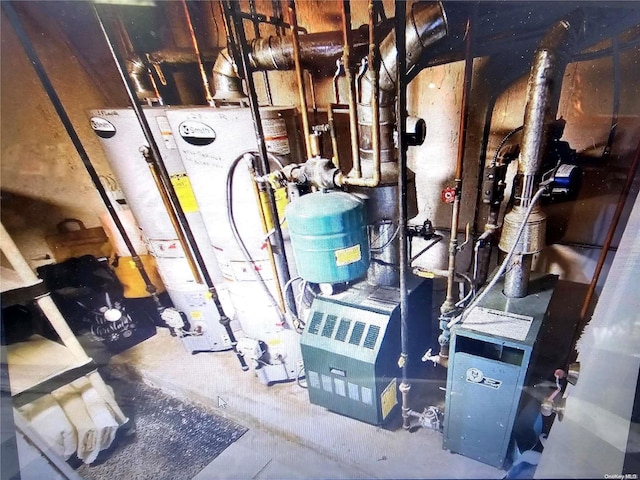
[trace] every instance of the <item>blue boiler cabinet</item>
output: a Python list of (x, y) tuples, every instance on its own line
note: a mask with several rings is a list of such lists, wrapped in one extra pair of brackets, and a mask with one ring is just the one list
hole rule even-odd
[(557, 276), (547, 275), (530, 281), (530, 295), (523, 298), (507, 298), (503, 293), (504, 281), (499, 281), (478, 306), (471, 311), (463, 323), (452, 328), (447, 385), (443, 447), (452, 451), (501, 469), (509, 464), (509, 451), (516, 436), (524, 435), (525, 422), (519, 416), (530, 397), (524, 394), (525, 388), (537, 375), (532, 375), (541, 349), (540, 334), (543, 322), (548, 323), (548, 308), (557, 283)]

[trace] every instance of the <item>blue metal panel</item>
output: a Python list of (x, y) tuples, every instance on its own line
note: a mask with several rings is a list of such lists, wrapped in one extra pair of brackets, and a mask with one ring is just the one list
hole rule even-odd
[(448, 427), (444, 442), (444, 447), (454, 452), (460, 452), (469, 457), (500, 468), (504, 462), (511, 434), (511, 429), (515, 416), (517, 404), (514, 400), (518, 395), (524, 373), (521, 367), (465, 353), (456, 353), (450, 372), (452, 385), (449, 393), (448, 412)]
[(452, 451), (500, 468), (508, 461), (508, 452), (521, 402), (523, 387), (532, 368), (532, 359), (540, 331), (557, 279), (553, 276), (543, 276), (532, 280), (530, 287), (531, 294), (524, 298), (512, 299), (503, 296), (503, 282), (498, 282), (475, 311), (470, 313), (465, 322), (452, 328), (451, 351), (448, 373), (443, 446)]

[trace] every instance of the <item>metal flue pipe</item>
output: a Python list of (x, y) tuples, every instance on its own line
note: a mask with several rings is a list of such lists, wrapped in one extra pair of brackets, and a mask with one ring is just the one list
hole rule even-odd
[[(569, 61), (572, 48), (576, 45), (583, 22), (583, 15), (577, 11), (553, 25), (541, 42), (535, 54), (528, 83), (521, 151), (518, 162), (518, 174), (522, 176), (520, 191), (516, 196), (518, 203), (505, 217), (503, 224), (503, 230), (499, 246), (502, 251), (510, 251), (515, 241), (514, 235), (524, 219), (523, 213), (529, 207), (535, 189), (537, 178), (550, 137), (550, 128), (556, 117), (564, 72)], [(543, 249), (547, 216), (537, 207), (528, 218), (528, 225), (518, 243), (505, 277), (505, 294), (509, 297), (526, 297), (530, 277), (532, 256)]]
[[(397, 91), (396, 78), (399, 66), (399, 54), (396, 47), (396, 31), (392, 30), (381, 42), (379, 48), (380, 68), (370, 68), (362, 78), (359, 85), (360, 98), (358, 106), (359, 136), (359, 156), (363, 163), (367, 163), (373, 174), (367, 178), (359, 179), (358, 172), (354, 169), (352, 176), (342, 178), (344, 184), (372, 187), (390, 181), (395, 182), (396, 178), (375, 180), (376, 171), (382, 170), (382, 164), (396, 161), (396, 151), (394, 139), (396, 120), (394, 109)], [(447, 35), (447, 24), (445, 14), (440, 2), (419, 2), (412, 5), (409, 16), (405, 15), (406, 20), (404, 36), (406, 40), (404, 63), (407, 71), (415, 65), (426, 49)], [(374, 135), (370, 133), (374, 124), (379, 126), (380, 131), (376, 139), (379, 145), (373, 146)], [(374, 113), (374, 104), (378, 107)], [(376, 159), (379, 150), (379, 160)]]

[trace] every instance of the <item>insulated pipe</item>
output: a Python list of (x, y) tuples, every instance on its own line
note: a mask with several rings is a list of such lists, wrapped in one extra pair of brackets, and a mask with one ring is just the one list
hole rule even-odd
[[(160, 309), (160, 303), (156, 292), (156, 288), (151, 281), (115, 209), (112, 204), (88, 155), (72, 123), (43, 66), (35, 49), (22, 25), (22, 23), (10, 2), (5, 2), (3, 6), (12, 25), (42, 85), (54, 107), (81, 160), (110, 215), (118, 231), (122, 237), (136, 267), (145, 284), (147, 291), (153, 298)], [(131, 90), (132, 99), (136, 97), (132, 85)], [(127, 71), (124, 65), (122, 71)]]
[[(182, 228), (176, 232), (179, 236), (183, 235), (201, 271), (218, 313), (220, 317), (219, 321), (225, 328), (242, 369), (246, 371), (248, 367), (244, 359), (237, 350), (235, 335), (230, 325), (231, 320), (226, 314), (218, 296), (217, 291), (206, 266), (176, 193), (172, 185), (171, 180), (162, 160), (161, 155), (141, 106), (137, 102), (133, 86), (129, 77), (126, 72), (125, 64), (121, 55), (114, 47), (109, 27), (103, 20), (99, 6), (94, 4), (93, 7), (95, 15), (122, 81), (131, 105), (135, 113), (149, 147), (150, 158), (153, 162), (173, 206), (174, 211)], [(188, 254), (189, 249), (185, 249), (185, 254)]]
[[(233, 23), (240, 48), (240, 57), (242, 61), (242, 68), (247, 85), (247, 89), (249, 93), (249, 101), (259, 153), (261, 172), (259, 172), (262, 176), (267, 175), (270, 171), (264, 133), (255, 86), (250, 65), (248, 48), (242, 20), (237, 13), (238, 3), (231, 0), (225, 0), (225, 12)], [(267, 188), (268, 203), (271, 217), (274, 223), (274, 229), (275, 245), (277, 250), (278, 268), (280, 280), (284, 286), (290, 279), (290, 275), (279, 217), (272, 188)]]
[[(518, 174), (522, 176), (522, 185), (518, 203), (505, 218), (500, 244), (502, 251), (510, 251), (514, 241), (513, 234), (520, 223), (522, 212), (528, 208), (532, 199), (538, 174), (548, 145), (550, 128), (556, 117), (564, 72), (567, 64), (570, 60), (571, 48), (575, 46), (580, 26), (584, 23), (582, 13), (575, 12), (552, 26), (541, 42), (535, 54), (528, 82), (527, 97), (524, 118), (524, 127), (518, 164)], [(526, 230), (515, 250), (505, 278), (505, 296), (518, 298), (526, 296), (531, 270), (531, 256), (544, 248), (544, 233), (547, 217), (540, 211), (534, 210)]]

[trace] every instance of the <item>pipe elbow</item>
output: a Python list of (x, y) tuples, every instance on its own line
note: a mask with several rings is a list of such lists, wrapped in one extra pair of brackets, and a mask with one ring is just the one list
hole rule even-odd
[(573, 47), (577, 44), (582, 32), (584, 24), (584, 13), (580, 10), (575, 10), (567, 15), (564, 19), (557, 22), (550, 28), (541, 41), (538, 47), (537, 52), (546, 50), (558, 52), (559, 54), (570, 55)]
[(225, 47), (220, 53), (217, 58), (212, 70), (213, 82), (215, 91), (214, 100), (223, 101), (239, 101), (247, 98), (242, 88), (242, 82), (238, 74), (236, 65)]

